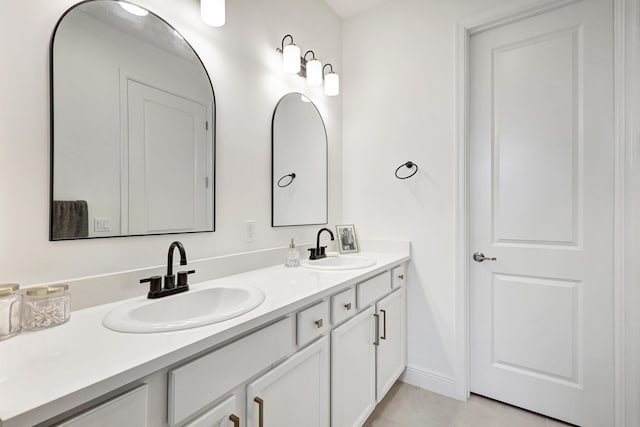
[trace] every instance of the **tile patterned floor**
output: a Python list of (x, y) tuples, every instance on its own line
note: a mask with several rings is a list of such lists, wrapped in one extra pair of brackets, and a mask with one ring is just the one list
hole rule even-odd
[(483, 397), (474, 395), (466, 402), (462, 402), (403, 383), (397, 382), (366, 422), (363, 427), (566, 427), (570, 425), (530, 412)]

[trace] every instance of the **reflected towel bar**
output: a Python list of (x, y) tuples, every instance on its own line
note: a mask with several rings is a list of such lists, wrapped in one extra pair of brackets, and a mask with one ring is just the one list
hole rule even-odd
[[(292, 174), (288, 174), (281, 177), (277, 182), (278, 187), (283, 188), (288, 186), (293, 182), (296, 177), (296, 174), (294, 173), (290, 173)], [(281, 184), (282, 180), (283, 180), (288, 177), (291, 179), (286, 184), (282, 185)]]

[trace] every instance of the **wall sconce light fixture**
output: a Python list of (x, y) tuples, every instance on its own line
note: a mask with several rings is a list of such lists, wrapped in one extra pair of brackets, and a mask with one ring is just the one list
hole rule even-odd
[[(330, 96), (335, 96), (339, 94), (339, 78), (338, 74), (334, 72), (332, 64), (327, 63), (322, 69), (324, 76), (324, 89), (325, 95)], [(326, 67), (330, 67), (330, 72), (324, 75), (324, 71)]]
[[(283, 38), (281, 42), (281, 48), (275, 49), (279, 52), (283, 54), (283, 71), (291, 74), (295, 74), (300, 72), (300, 67), (301, 62), (300, 57), (300, 48), (295, 45), (293, 38), (290, 34), (286, 34)], [(284, 43), (287, 38), (290, 38), (291, 42), (285, 46)]]
[[(322, 84), (323, 80), (322, 69), (322, 65), (320, 61), (316, 58), (315, 54), (312, 50), (308, 50), (304, 55), (303, 59), (305, 63), (306, 69), (306, 75), (307, 83), (311, 86), (318, 86)], [(312, 56), (311, 60), (307, 60), (307, 56), (310, 52)]]
[(201, 19), (207, 24), (214, 27), (222, 27), (225, 23), (225, 0), (200, 0), (201, 4)]
[[(328, 96), (335, 96), (339, 94), (339, 76), (334, 70), (332, 64), (327, 64), (323, 67), (321, 62), (317, 59), (314, 50), (307, 50), (302, 58), (300, 55), (300, 48), (295, 45), (293, 38), (289, 33), (283, 37), (280, 47), (276, 48), (276, 51), (283, 54), (283, 68), (285, 72), (293, 74), (298, 74), (302, 77), (306, 77), (307, 83), (311, 86), (319, 86), (324, 82), (324, 93)], [(285, 40), (290, 39), (290, 43), (285, 46)], [(325, 74), (325, 69), (329, 67), (329, 72)], [(311, 55), (310, 59), (306, 58)]]

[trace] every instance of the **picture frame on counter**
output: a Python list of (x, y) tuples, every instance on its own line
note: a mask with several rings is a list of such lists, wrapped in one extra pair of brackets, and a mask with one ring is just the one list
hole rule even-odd
[(355, 253), (359, 252), (359, 246), (354, 224), (346, 224), (344, 225), (336, 225), (336, 231), (338, 242), (338, 249), (341, 254)]

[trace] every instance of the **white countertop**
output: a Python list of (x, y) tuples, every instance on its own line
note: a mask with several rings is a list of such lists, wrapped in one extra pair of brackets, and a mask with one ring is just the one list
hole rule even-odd
[[(266, 299), (259, 307), (239, 317), (211, 325), (180, 331), (144, 334), (120, 333), (108, 329), (102, 325), (102, 318), (122, 301), (72, 312), (71, 319), (65, 324), (45, 330), (25, 332), (0, 343), (0, 420), (3, 425), (25, 425), (39, 422), (159, 370), (190, 356), (238, 336), (346, 287), (373, 276), (409, 259), (408, 254), (390, 254), (370, 252), (360, 254), (376, 260), (376, 265), (364, 269), (341, 271), (319, 271), (303, 268), (270, 267), (192, 285), (193, 289), (221, 286), (249, 285), (265, 291)], [(146, 299), (146, 289), (143, 293), (138, 299)]]

